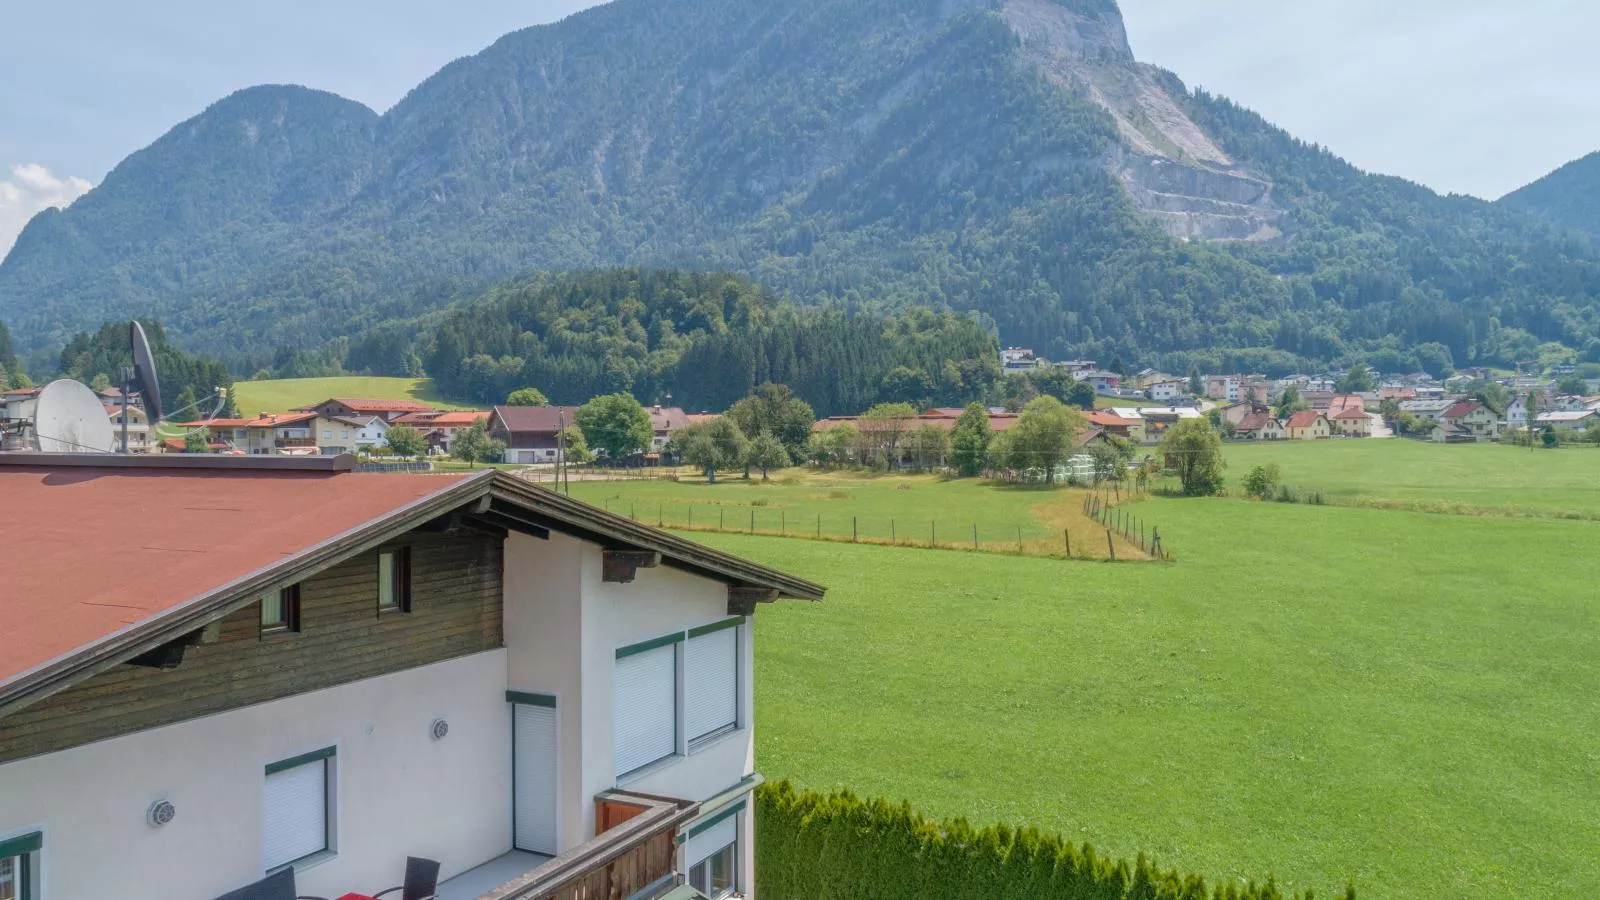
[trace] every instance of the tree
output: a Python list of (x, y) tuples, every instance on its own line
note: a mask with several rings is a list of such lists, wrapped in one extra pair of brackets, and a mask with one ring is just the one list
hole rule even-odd
[(769, 431), (762, 432), (750, 443), (746, 459), (748, 464), (760, 470), (763, 482), (768, 479), (769, 470), (785, 468), (791, 464), (790, 456), (783, 443)]
[(1573, 374), (1565, 377), (1559, 382), (1558, 387), (1563, 394), (1577, 396), (1588, 394), (1588, 382), (1581, 375)]
[(888, 466), (898, 465), (900, 454), (900, 444), (903, 436), (917, 417), (917, 410), (908, 403), (885, 403), (874, 406), (860, 417), (860, 429), (863, 437), (871, 441), (872, 453)]
[(549, 400), (543, 392), (533, 387), (525, 387), (511, 392), (507, 397), (506, 404), (510, 406), (522, 406), (541, 407), (549, 405)]
[(1109, 367), (1110, 371), (1122, 376), (1126, 376), (1126, 368), (1123, 360), (1119, 354), (1113, 354)]
[(505, 447), (504, 443), (490, 437), (484, 421), (478, 421), (467, 429), (457, 433), (452, 441), (451, 451), (453, 458), (468, 462), (470, 467), (478, 462), (490, 462), (503, 458)]
[(1221, 492), (1224, 481), (1222, 472), (1225, 467), (1220, 437), (1205, 419), (1184, 419), (1167, 431), (1162, 440), (1161, 447), (1170, 467), (1176, 471), (1184, 494), (1190, 496), (1208, 496)]
[(1358, 361), (1350, 367), (1344, 377), (1340, 379), (1337, 385), (1337, 390), (1342, 394), (1370, 392), (1376, 389), (1370, 372), (1365, 361)]
[(1269, 499), (1274, 492), (1281, 478), (1280, 470), (1276, 462), (1254, 466), (1244, 479), (1243, 486), (1248, 496), (1260, 499)]
[(1205, 392), (1204, 384), (1198, 366), (1191, 363), (1188, 373), (1188, 390), (1191, 395), (1196, 396), (1203, 396)]
[(709, 483), (716, 484), (716, 471), (738, 467), (744, 464), (749, 454), (749, 442), (739, 427), (726, 415), (679, 430), (673, 439), (674, 449), (685, 463), (700, 469), (705, 475)]
[(577, 427), (569, 425), (559, 433), (559, 439), (565, 455), (566, 464), (583, 465), (594, 461), (594, 455), (589, 449), (582, 433)]
[(1559, 446), (1560, 438), (1556, 432), (1552, 425), (1546, 424), (1541, 433), (1541, 441), (1544, 447), (1548, 449), (1553, 449)]
[(836, 427), (814, 434), (808, 443), (807, 456), (819, 467), (825, 470), (838, 466), (845, 466), (850, 462), (853, 449), (859, 441), (859, 433), (853, 424), (845, 423)]
[(812, 407), (803, 400), (795, 396), (786, 385), (768, 383), (760, 386), (756, 391), (734, 403), (726, 415), (735, 422), (748, 439), (753, 440), (764, 432), (769, 432), (781, 442), (791, 458), (799, 458), (804, 454), (816, 417)]
[(944, 430), (932, 424), (925, 424), (910, 432), (906, 442), (916, 468), (921, 471), (933, 471), (940, 468), (944, 465), (949, 454), (951, 444), (950, 435)]
[(1297, 412), (1308, 409), (1309, 405), (1304, 401), (1296, 385), (1291, 384), (1286, 386), (1278, 401), (1275, 415), (1279, 418), (1286, 418)]
[(386, 438), (388, 445), (395, 455), (405, 457), (417, 457), (426, 451), (426, 441), (416, 429), (407, 425), (394, 425), (389, 428), (386, 434)]
[(196, 408), (198, 404), (196, 396), (192, 386), (186, 385), (175, 400), (175, 407), (171, 410), (163, 411), (169, 415), (178, 415), (189, 419), (200, 418), (204, 413)]
[(622, 460), (649, 447), (654, 435), (649, 415), (633, 396), (623, 391), (597, 397), (582, 405), (576, 413), (576, 423), (583, 433), (587, 446), (597, 453), (603, 453), (610, 460)]
[(1489, 408), (1497, 415), (1504, 415), (1505, 411), (1511, 400), (1511, 395), (1505, 387), (1492, 379), (1478, 379), (1469, 383), (1466, 387), (1466, 392)]
[(1113, 435), (1106, 434), (1101, 439), (1091, 442), (1087, 449), (1092, 462), (1096, 481), (1122, 481), (1127, 475), (1127, 462), (1131, 460), (1134, 452), (1133, 445), (1126, 440)]
[(989, 423), (988, 413), (980, 403), (973, 403), (968, 405), (956, 422), (950, 438), (949, 462), (961, 476), (970, 477), (980, 474), (986, 466), (989, 447), (994, 433)]
[(1013, 427), (1003, 434), (1006, 439), (1003, 443), (1009, 468), (1021, 471), (1037, 468), (1043, 470), (1047, 483), (1054, 484), (1056, 468), (1072, 453), (1075, 439), (1083, 427), (1080, 415), (1052, 397), (1039, 397), (1027, 404)]
[(196, 428), (186, 433), (184, 437), (184, 453), (206, 453), (210, 450), (209, 441), (209, 430), (205, 428)]
[(932, 394), (934, 386), (932, 377), (924, 370), (901, 365), (888, 370), (881, 383), (881, 396), (888, 402), (921, 403)]
[(95, 374), (90, 382), (89, 387), (97, 393), (103, 392), (111, 387), (111, 380), (107, 374), (101, 372)]
[(1388, 422), (1395, 422), (1400, 413), (1399, 401), (1393, 397), (1385, 397), (1380, 401), (1379, 410), (1381, 418)]

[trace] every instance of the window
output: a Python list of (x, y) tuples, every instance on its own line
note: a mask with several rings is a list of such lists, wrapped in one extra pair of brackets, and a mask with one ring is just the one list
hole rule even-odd
[(42, 833), (33, 833), (0, 841), (0, 900), (33, 900), (36, 896), (35, 870), (37, 866), (37, 854), (42, 848)]
[(380, 610), (407, 612), (411, 611), (411, 582), (410, 547), (400, 547), (380, 552), (378, 556), (378, 606)]
[(332, 438), (332, 429), (323, 429), (323, 436), (324, 440)]
[(263, 634), (279, 632), (298, 632), (300, 627), (300, 586), (297, 584), (263, 594), (260, 600), (260, 626)]
[(618, 650), (614, 678), (614, 774), (619, 777), (675, 754), (678, 748), (677, 711), (677, 646), (684, 636), (680, 633)]
[(736, 729), (738, 725), (738, 671), (739, 667), (738, 626), (743, 620), (735, 618), (689, 631), (685, 654), (685, 684), (686, 734), (692, 750), (698, 742), (704, 742)]
[(263, 795), (262, 849), (264, 870), (269, 872), (332, 850), (330, 800), (335, 748), (329, 747), (266, 766)]
[(689, 862), (688, 883), (711, 900), (729, 896), (737, 889), (738, 847), (738, 819), (736, 814), (745, 807), (741, 801), (689, 830), (686, 845), (686, 858)]

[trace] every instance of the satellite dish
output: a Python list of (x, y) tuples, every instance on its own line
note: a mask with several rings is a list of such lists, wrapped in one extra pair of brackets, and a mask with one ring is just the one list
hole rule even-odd
[(51, 382), (39, 393), (35, 411), (34, 429), (40, 452), (51, 453), (112, 453), (115, 447), (115, 439), (109, 417), (104, 406), (92, 390), (80, 382), (63, 379)]
[[(162, 417), (162, 404), (157, 374), (149, 344), (143, 329), (137, 320), (130, 322), (130, 336), (134, 366), (133, 388), (140, 394), (151, 425), (154, 426)], [(128, 403), (128, 398), (124, 397), (124, 403)]]

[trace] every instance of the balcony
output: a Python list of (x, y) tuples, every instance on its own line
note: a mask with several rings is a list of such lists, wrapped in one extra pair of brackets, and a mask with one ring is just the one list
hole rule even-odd
[(277, 449), (300, 448), (314, 448), (318, 445), (313, 437), (280, 437), (274, 439), (274, 445)]
[(664, 895), (683, 880), (675, 870), (676, 838), (679, 826), (698, 815), (699, 803), (611, 790), (596, 798), (596, 827), (604, 830), (591, 840), (543, 862), (525, 853), (520, 857), (536, 866), (484, 893), (483, 878), (492, 867), (514, 862), (505, 857), (439, 885), (439, 900), (548, 900), (587, 900), (591, 898), (654, 897)]

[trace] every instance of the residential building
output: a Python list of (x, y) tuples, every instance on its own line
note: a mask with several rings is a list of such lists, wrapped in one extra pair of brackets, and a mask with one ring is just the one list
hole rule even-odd
[(333, 423), (313, 412), (263, 413), (253, 418), (221, 418), (180, 423), (179, 427), (185, 429), (207, 428), (212, 440), (247, 455), (314, 455), (318, 453), (317, 434)]
[(1031, 349), (1015, 347), (1001, 349), (1000, 354), (1000, 360), (1002, 375), (1008, 375), (1019, 374), (1033, 371), (1045, 365), (1045, 361), (1037, 357)]
[(675, 433), (691, 423), (688, 415), (682, 408), (655, 406), (645, 408), (650, 417), (653, 435), (650, 451), (659, 455)]
[(1052, 364), (1057, 368), (1061, 369), (1070, 374), (1076, 375), (1077, 373), (1095, 370), (1098, 368), (1096, 361), (1090, 360), (1079, 359), (1059, 362)]
[(753, 625), (760, 604), (784, 598), (822, 600), (823, 587), (659, 531), (488, 469), (471, 475), (357, 475), (350, 458), (76, 457), (70, 471), (22, 454), (0, 457), (0, 491), (8, 500), (7, 550), (34, 563), (14, 570), (0, 599), (7, 649), (0, 661), (0, 864), (26, 900), (209, 898), (290, 871), (295, 895), (331, 897), (398, 884), (408, 855), (440, 862), (439, 900), (571, 897), (574, 884), (605, 884), (605, 897), (656, 898), (687, 881), (712, 898), (751, 891), (754, 881)]
[(1205, 378), (1205, 395), (1212, 399), (1227, 402), (1238, 402), (1241, 398), (1241, 380), (1239, 376), (1233, 375), (1212, 375)]
[(388, 422), (380, 416), (354, 416), (337, 418), (335, 421), (348, 423), (354, 430), (354, 447), (359, 450), (373, 450), (387, 446)]
[(1350, 406), (1346, 405), (1328, 414), (1327, 418), (1334, 435), (1348, 437), (1371, 437), (1373, 433), (1373, 414), (1368, 412), (1360, 405)]
[(1439, 421), (1445, 412), (1455, 404), (1455, 400), (1445, 399), (1419, 399), (1409, 401), (1400, 401), (1399, 406), (1400, 411), (1411, 414), (1414, 418), (1432, 421)]
[(390, 423), (403, 416), (433, 410), (432, 406), (426, 403), (410, 400), (343, 398), (333, 398), (312, 406), (298, 408), (295, 412), (315, 412), (326, 418), (350, 418), (377, 416)]
[(1536, 425), (1541, 428), (1548, 425), (1557, 430), (1575, 430), (1586, 429), (1594, 422), (1600, 419), (1600, 412), (1592, 409), (1568, 410), (1539, 413), (1536, 417)]
[(1187, 395), (1187, 381), (1183, 379), (1165, 379), (1151, 382), (1145, 390), (1146, 396), (1150, 399), (1156, 401), (1171, 401)]
[(1281, 387), (1278, 382), (1266, 379), (1262, 376), (1248, 376), (1241, 381), (1239, 392), (1239, 400), (1257, 404), (1271, 404), (1281, 393)]
[(1076, 381), (1089, 383), (1097, 393), (1106, 394), (1117, 394), (1120, 390), (1121, 376), (1116, 373), (1102, 370), (1090, 370), (1071, 373)]
[(1158, 443), (1166, 430), (1184, 419), (1196, 419), (1204, 417), (1197, 409), (1191, 407), (1169, 406), (1162, 407), (1149, 406), (1145, 407), (1112, 407), (1111, 412), (1124, 419), (1138, 419), (1141, 423), (1139, 443)]
[(1243, 401), (1224, 406), (1219, 409), (1219, 414), (1222, 420), (1237, 427), (1246, 417), (1257, 411), (1264, 411), (1265, 407), (1248, 401)]
[(463, 410), (431, 410), (422, 412), (409, 413), (395, 418), (390, 422), (391, 426), (405, 425), (418, 431), (427, 443), (431, 451), (446, 454), (453, 452), (454, 440), (458, 434), (481, 422), (487, 424), (491, 416), (491, 411)]
[(1243, 440), (1287, 440), (1287, 432), (1282, 422), (1272, 416), (1271, 412), (1260, 410), (1251, 413), (1245, 417), (1235, 427), (1234, 437)]
[(517, 464), (556, 463), (559, 458), (559, 434), (561, 427), (574, 428), (578, 407), (541, 406), (494, 406), (489, 419), (488, 429), (491, 436), (505, 444), (504, 462)]
[(1125, 439), (1137, 443), (1144, 443), (1144, 423), (1141, 418), (1124, 416), (1113, 410), (1089, 410), (1082, 414), (1090, 425), (1101, 430), (1105, 434)]
[(146, 411), (141, 406), (122, 407), (107, 407), (107, 414), (111, 424), (113, 434), (119, 448), (123, 429), (123, 418), (127, 419), (128, 452), (144, 453), (153, 450), (151, 439), (151, 425)]
[(1331, 409), (1336, 393), (1331, 390), (1321, 390), (1309, 389), (1301, 392), (1301, 398), (1310, 409), (1326, 413)]
[(1499, 417), (1487, 406), (1475, 400), (1465, 400), (1454, 404), (1443, 413), (1439, 420), (1442, 427), (1435, 429), (1432, 436), (1435, 441), (1468, 440), (1483, 442), (1498, 438), (1501, 425)]
[(1292, 440), (1313, 440), (1329, 438), (1332, 434), (1332, 427), (1327, 416), (1315, 410), (1306, 410), (1292, 414), (1284, 423), (1286, 438)]

